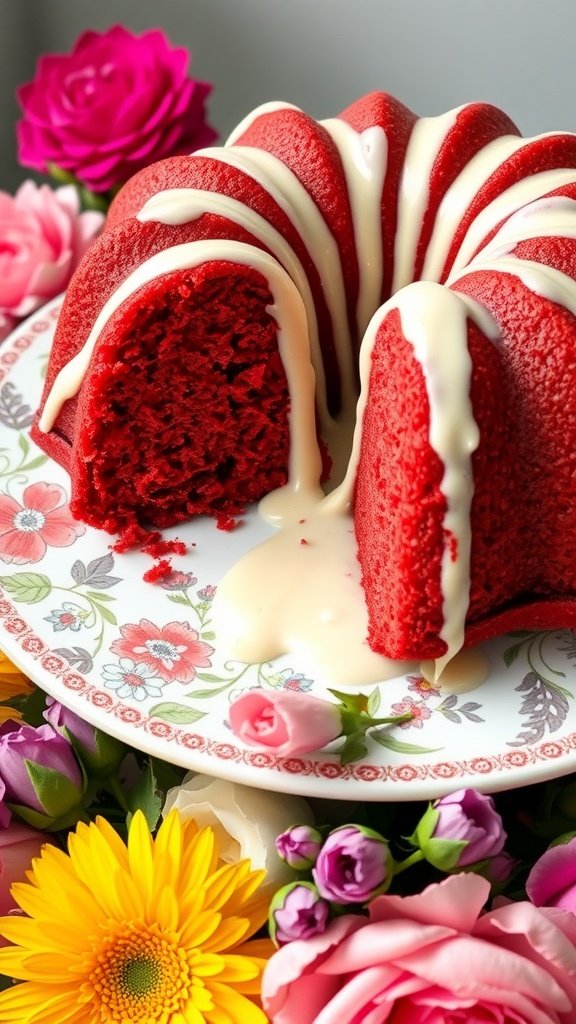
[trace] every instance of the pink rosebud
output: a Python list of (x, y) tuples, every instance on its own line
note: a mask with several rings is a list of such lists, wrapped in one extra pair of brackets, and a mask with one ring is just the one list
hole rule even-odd
[(37, 186), (33, 181), (25, 181), (13, 196), (0, 191), (0, 330), (3, 337), (14, 325), (15, 319), (25, 317), (65, 289), (75, 269), (89, 244), (100, 231), (104, 219), (102, 214), (91, 211), (80, 213), (78, 194), (72, 185), (54, 190), (47, 185)]
[(62, 820), (80, 809), (84, 785), (81, 773), (70, 743), (47, 724), (37, 728), (8, 721), (0, 727), (0, 775), (5, 787), (5, 801), (18, 807), (18, 816), (31, 823), (45, 828), (63, 827)]
[(173, 48), (162, 31), (154, 29), (137, 36), (118, 24), (103, 33), (88, 30), (80, 36), (71, 53), (45, 56), (38, 63), (35, 80), (19, 88), (18, 97), (24, 116), (18, 127), (19, 157), (22, 164), (45, 172), (55, 167), (73, 176), (95, 193), (103, 193), (123, 183), (137, 171), (152, 162), (171, 155), (184, 154), (213, 142), (217, 135), (206, 121), (205, 102), (212, 86), (187, 77), (189, 54), (184, 48)]
[[(0, 831), (0, 915), (6, 915), (15, 909), (16, 904), (11, 895), (10, 890), (13, 883), (19, 881), (25, 881), (25, 873), (29, 869), (32, 859), (40, 855), (41, 847), (46, 841), (45, 835), (23, 824), (13, 823)], [(0, 945), (8, 945), (7, 941), (0, 936)]]
[(459, 868), (496, 855), (502, 851), (506, 838), (501, 817), (497, 811), (491, 797), (471, 789), (463, 789), (437, 800), (434, 807), (439, 814), (434, 831), (434, 838), (443, 840), (464, 841), (467, 845), (460, 855), (458, 863)]
[(371, 829), (356, 825), (344, 825), (330, 833), (320, 851), (312, 874), (320, 895), (329, 901), (341, 904), (365, 903), (389, 887), (392, 876), (392, 858), (388, 844), (383, 837)]
[(412, 841), (422, 852), (427, 861), (442, 871), (450, 871), (494, 857), (501, 853), (507, 838), (500, 815), (496, 810), (492, 798), (471, 789), (459, 790), (440, 799), (430, 806), (417, 825)]
[(526, 882), (526, 892), (531, 902), (537, 907), (557, 907), (576, 914), (576, 838), (572, 838), (569, 842), (551, 847), (541, 856), (531, 869)]
[(312, 867), (315, 863), (322, 845), (322, 837), (319, 831), (310, 824), (293, 826), (278, 836), (275, 843), (278, 854), (290, 867), (296, 870), (306, 870)]
[(246, 691), (232, 702), (230, 708), (230, 723), (233, 733), (249, 745), (273, 750), (281, 756), (299, 754), (319, 750), (342, 733), (342, 724), (340, 712), (337, 706), (302, 693), (274, 691), (268, 692), (260, 689)]
[(321, 898), (315, 886), (311, 882), (301, 881), (286, 885), (276, 893), (270, 905), (269, 922), (269, 931), (274, 942), (279, 945), (299, 940), (305, 940), (326, 930), (330, 912), (329, 904)]

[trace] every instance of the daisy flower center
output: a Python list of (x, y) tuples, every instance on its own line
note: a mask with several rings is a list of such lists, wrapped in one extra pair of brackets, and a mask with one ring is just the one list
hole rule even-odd
[(118, 935), (110, 936), (98, 955), (89, 979), (89, 988), (100, 1004), (101, 1019), (109, 1024), (150, 1024), (169, 1021), (172, 1013), (181, 1012), (188, 1002), (190, 987), (193, 983), (186, 958), (168, 936), (155, 934), (133, 924)]
[(145, 645), (148, 650), (154, 657), (164, 661), (170, 661), (174, 662), (180, 660), (180, 655), (177, 647), (168, 641), (159, 639), (147, 640)]
[(15, 515), (13, 522), (14, 527), (22, 532), (38, 532), (44, 525), (46, 520), (44, 515), (39, 510), (24, 508)]

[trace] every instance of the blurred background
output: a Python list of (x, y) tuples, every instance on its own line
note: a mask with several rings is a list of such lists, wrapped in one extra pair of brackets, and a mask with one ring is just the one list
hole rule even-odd
[(136, 32), (160, 25), (174, 42), (191, 50), (193, 76), (215, 83), (210, 103), (211, 120), (222, 137), (254, 106), (271, 98), (291, 101), (318, 118), (333, 115), (356, 97), (377, 87), (392, 92), (421, 114), (435, 114), (469, 100), (483, 99), (505, 108), (526, 135), (559, 128), (576, 132), (575, 48), (576, 44), (576, 0), (163, 0), (96, 0), (0, 0), (0, 188), (12, 191), (29, 172), (17, 166), (15, 132), (18, 109), (14, 89), (32, 78), (41, 53), (69, 51), (80, 32), (87, 28), (101, 30), (120, 22)]

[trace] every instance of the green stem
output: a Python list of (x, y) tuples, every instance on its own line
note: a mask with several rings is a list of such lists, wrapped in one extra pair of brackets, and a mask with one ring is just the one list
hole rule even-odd
[(104, 779), (105, 788), (113, 795), (124, 812), (128, 813), (131, 811), (125, 795), (120, 785), (118, 778), (115, 774), (111, 774)]
[(424, 860), (424, 853), (420, 850), (416, 850), (404, 860), (395, 864), (394, 869), (394, 877), (409, 868), (414, 864)]

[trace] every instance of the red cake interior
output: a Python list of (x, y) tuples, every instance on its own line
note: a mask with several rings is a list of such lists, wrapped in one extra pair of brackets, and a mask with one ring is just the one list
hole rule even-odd
[(72, 512), (82, 520), (114, 532), (137, 521), (162, 526), (189, 519), (209, 506), (216, 515), (221, 508), (233, 515), (266, 491), (285, 483), (289, 446), (287, 385), (277, 345), (277, 325), (265, 308), (272, 300), (266, 281), (257, 271), (221, 263), (166, 275), (134, 293), (111, 319), (102, 334), (91, 364), (88, 387), (83, 389), (76, 411), (77, 434), (70, 466), (73, 484)]

